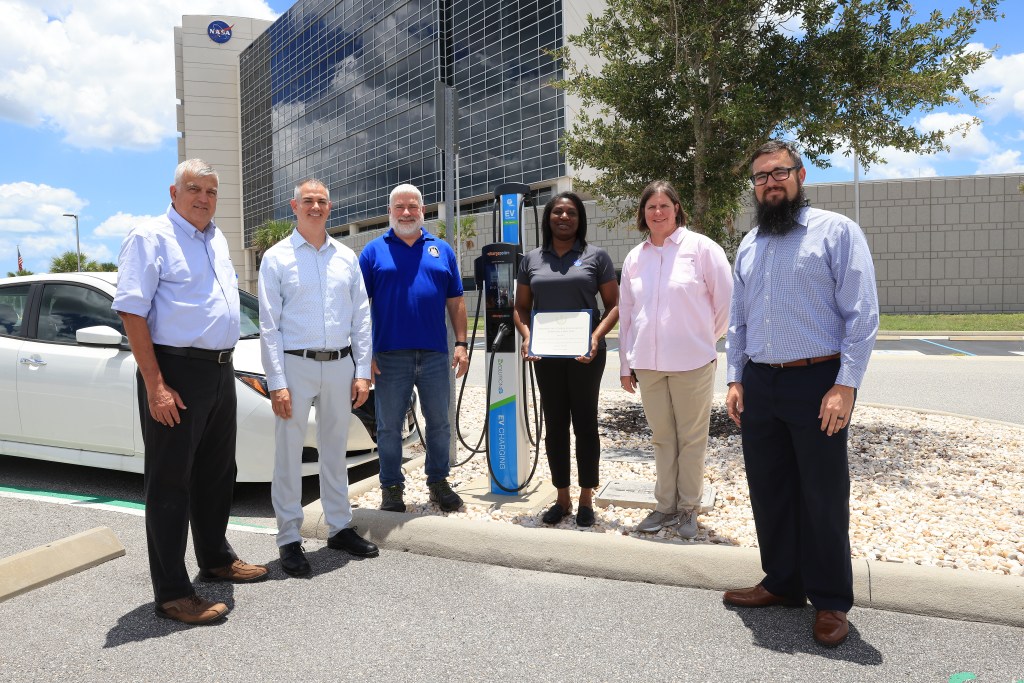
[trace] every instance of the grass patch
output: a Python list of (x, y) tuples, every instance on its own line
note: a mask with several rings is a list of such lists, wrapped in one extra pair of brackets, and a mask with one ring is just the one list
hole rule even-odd
[(1014, 332), (1024, 330), (1024, 313), (1010, 313), (1006, 314), (938, 314), (916, 315), (892, 315), (884, 314), (880, 316), (880, 330), (887, 331), (1001, 331)]

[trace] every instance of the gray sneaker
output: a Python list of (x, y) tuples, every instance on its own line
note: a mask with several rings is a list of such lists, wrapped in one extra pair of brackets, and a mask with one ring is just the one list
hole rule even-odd
[(451, 488), (447, 480), (443, 480), (436, 482), (428, 483), (430, 502), (437, 504), (442, 511), (449, 512), (457, 511), (463, 504), (461, 497), (455, 492)]
[(380, 509), (385, 511), (406, 512), (406, 507), (403, 497), (404, 487), (403, 483), (391, 486), (382, 488), (382, 501)]
[(680, 523), (675, 532), (682, 538), (687, 539), (693, 539), (698, 534), (697, 516), (695, 510), (690, 510), (680, 514)]
[(655, 533), (665, 527), (672, 526), (678, 522), (679, 518), (677, 513), (664, 513), (653, 510), (636, 528), (637, 531), (647, 533)]

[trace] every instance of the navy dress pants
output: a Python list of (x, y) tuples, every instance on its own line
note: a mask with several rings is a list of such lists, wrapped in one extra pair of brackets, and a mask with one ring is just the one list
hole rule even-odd
[(778, 368), (747, 362), (742, 378), (744, 410), (741, 416), (742, 443), (752, 508), (765, 578), (762, 585), (773, 594), (795, 598), (806, 596), (816, 609), (848, 611), (853, 604), (853, 586), (849, 531), (849, 506), (850, 484), (847, 453), (847, 427), (830, 436), (820, 429), (819, 409), (824, 394), (833, 386), (839, 369), (839, 359), (804, 367)]

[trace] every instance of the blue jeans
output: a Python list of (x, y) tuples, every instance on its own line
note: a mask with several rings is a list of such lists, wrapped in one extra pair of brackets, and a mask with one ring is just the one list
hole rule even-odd
[(381, 486), (386, 487), (404, 483), (404, 476), (401, 470), (402, 446), (402, 429), (414, 385), (419, 393), (419, 405), (425, 419), (425, 439), (426, 449), (425, 470), (428, 484), (447, 479), (449, 472), (449, 449), (451, 436), (448, 415), (451, 370), (447, 354), (434, 351), (402, 350), (377, 353), (375, 357), (380, 374), (375, 376), (375, 403)]

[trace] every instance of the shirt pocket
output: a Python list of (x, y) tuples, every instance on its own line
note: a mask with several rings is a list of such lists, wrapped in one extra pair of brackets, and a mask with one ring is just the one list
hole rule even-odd
[(690, 286), (695, 285), (699, 282), (696, 262), (693, 256), (678, 256), (673, 262), (669, 277), (670, 282), (677, 285)]
[(217, 278), (225, 288), (233, 288), (237, 289), (237, 275), (230, 259), (218, 259), (215, 266)]

